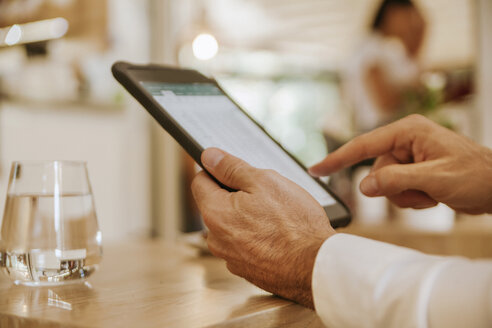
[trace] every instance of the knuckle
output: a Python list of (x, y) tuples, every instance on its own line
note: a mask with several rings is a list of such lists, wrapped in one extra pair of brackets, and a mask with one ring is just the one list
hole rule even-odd
[(218, 248), (214, 246), (210, 243), (208, 243), (208, 248), (211, 253), (215, 256), (221, 258), (222, 258), (222, 255)]
[(205, 225), (210, 229), (213, 225), (214, 222), (210, 215), (208, 214), (203, 210), (202, 211), (202, 218)]
[(389, 159), (388, 161), (388, 156), (385, 155), (377, 157), (372, 167), (371, 168), (371, 172), (373, 172), (388, 165)]
[(407, 208), (411, 206), (411, 204), (403, 197), (399, 194), (400, 195), (391, 196), (387, 198), (395, 205), (401, 208)]
[(389, 166), (376, 171), (375, 177), (379, 187), (383, 193), (390, 193), (388, 194), (395, 193), (399, 188), (399, 182), (398, 177), (394, 170)]
[(409, 205), (405, 203), (400, 201), (401, 200), (396, 200), (390, 199), (391, 203), (392, 203), (396, 206), (400, 208), (410, 208), (410, 206)]
[(196, 175), (195, 176), (192, 180), (190, 188), (195, 199), (197, 200), (197, 196), (201, 190), (203, 186), (203, 175), (206, 174), (206, 173), (202, 171)]
[(224, 169), (223, 174), (226, 181), (234, 181), (239, 174), (241, 174), (241, 172), (244, 168), (244, 164), (240, 163), (235, 163), (235, 164), (227, 166)]
[(271, 188), (274, 188), (279, 185), (280, 182), (283, 177), (276, 171), (271, 169), (262, 169), (257, 172), (257, 174), (256, 178), (258, 182), (264, 186), (267, 186)]
[(220, 258), (224, 258), (225, 257), (223, 252), (221, 248), (214, 242), (210, 239), (207, 239), (207, 245), (210, 252), (215, 256)]
[(360, 135), (349, 141), (350, 144), (357, 145), (357, 150), (359, 153), (360, 157), (367, 158), (369, 157), (369, 153), (368, 144), (367, 146), (365, 135)]
[(360, 153), (361, 157), (366, 158), (372, 157), (369, 154), (369, 152), (366, 144), (362, 142), (361, 141), (360, 148)]
[(226, 265), (227, 269), (233, 274), (235, 275), (239, 275), (240, 272), (241, 271), (237, 269), (239, 268), (230, 262), (227, 262)]
[(420, 114), (411, 114), (404, 119), (412, 124), (408, 125), (410, 126), (405, 126), (409, 129), (414, 129), (417, 127), (427, 127), (429, 122), (429, 119)]
[(231, 210), (229, 214), (230, 216), (234, 218), (240, 215), (241, 213), (241, 209), (245, 207), (244, 206), (243, 199), (240, 197), (231, 197), (229, 201), (230, 208)]
[(197, 178), (197, 176), (195, 176), (192, 181), (191, 185), (191, 189), (194, 195), (196, 194), (194, 193), (198, 190), (199, 182)]
[(410, 120), (414, 122), (422, 122), (426, 121), (425, 117), (420, 114), (411, 114), (407, 116), (407, 120)]
[(271, 169), (261, 169), (263, 170), (259, 170), (258, 173), (257, 173), (260, 178), (267, 180), (269, 180), (277, 176), (278, 173), (275, 170)]
[(232, 266), (231, 262), (227, 262), (226, 265), (227, 269), (232, 273), (234, 274), (234, 269), (235, 269), (233, 265)]

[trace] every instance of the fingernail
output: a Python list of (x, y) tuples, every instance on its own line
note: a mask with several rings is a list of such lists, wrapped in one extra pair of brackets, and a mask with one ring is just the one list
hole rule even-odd
[(224, 156), (223, 152), (215, 148), (210, 148), (212, 149), (206, 149), (203, 153), (201, 157), (202, 163), (205, 167), (209, 168), (213, 168), (221, 161)]
[(413, 208), (416, 209), (425, 209), (436, 206), (438, 204), (435, 202), (427, 202), (429, 203), (425, 203), (414, 205)]
[(375, 177), (371, 175), (370, 175), (361, 181), (360, 185), (360, 189), (363, 194), (370, 196), (375, 196), (379, 193), (379, 188), (378, 183)]
[(316, 171), (312, 169), (314, 168), (310, 168), (309, 167), (308, 172), (311, 176), (318, 177), (320, 176), (315, 172)]

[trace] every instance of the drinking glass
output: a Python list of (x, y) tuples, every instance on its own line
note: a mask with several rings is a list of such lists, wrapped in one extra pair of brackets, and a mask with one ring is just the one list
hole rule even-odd
[(72, 282), (82, 281), (95, 271), (102, 257), (101, 236), (98, 226), (92, 192), (85, 163), (72, 161), (40, 161), (38, 162), (13, 162), (11, 170), (0, 236), (0, 267), (16, 284), (33, 285), (57, 285)]

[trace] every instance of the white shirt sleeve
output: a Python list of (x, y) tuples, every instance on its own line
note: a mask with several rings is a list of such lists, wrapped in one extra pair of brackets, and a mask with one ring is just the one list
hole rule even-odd
[(492, 327), (492, 261), (469, 260), (458, 257), (444, 257), (428, 255), (412, 250), (356, 236), (339, 233), (327, 239), (320, 248), (314, 265), (312, 283), (314, 303), (317, 313), (328, 327)]

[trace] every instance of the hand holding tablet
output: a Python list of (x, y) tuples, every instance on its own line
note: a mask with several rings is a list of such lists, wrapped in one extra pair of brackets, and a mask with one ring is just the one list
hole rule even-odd
[(226, 95), (215, 80), (209, 79), (196, 71), (156, 66), (139, 66), (118, 62), (113, 65), (113, 73), (116, 78), (177, 141), (193, 157), (197, 163), (201, 165), (200, 155), (203, 150), (210, 147), (217, 147), (245, 161), (256, 168), (272, 169), (304, 188), (324, 208), (333, 227), (346, 226), (350, 220), (350, 214), (345, 205), (322, 183), (308, 174), (305, 168), (286, 151), (256, 122)]

